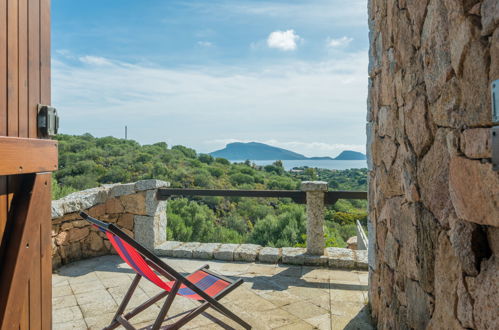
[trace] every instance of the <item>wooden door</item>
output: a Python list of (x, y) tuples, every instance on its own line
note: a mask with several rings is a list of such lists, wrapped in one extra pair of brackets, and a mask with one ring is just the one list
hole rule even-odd
[(50, 0), (0, 0), (0, 329), (51, 329), (51, 323), (51, 180), (51, 172), (57, 168), (57, 142), (40, 138), (37, 127), (37, 104), (50, 105)]

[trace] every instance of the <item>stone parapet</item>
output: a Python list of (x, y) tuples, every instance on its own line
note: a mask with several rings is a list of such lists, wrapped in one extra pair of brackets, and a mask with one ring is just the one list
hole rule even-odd
[(368, 270), (367, 251), (358, 250), (354, 251), (344, 248), (326, 248), (326, 255), (316, 256), (308, 254), (305, 248), (286, 247), (282, 248), (264, 247), (253, 244), (232, 244), (210, 243), (188, 242), (168, 241), (156, 247), (154, 251), (158, 256), (169, 257), (201, 259), (210, 259), (228, 261), (236, 261), (291, 264), (298, 265), (323, 266), (333, 268)]
[[(115, 253), (105, 234), (93, 227), (79, 216), (79, 212), (83, 211), (103, 221), (116, 224), (126, 233), (159, 256), (182, 258), (209, 259), (232, 261), (293, 264), (298, 265), (323, 266), (337, 268), (348, 268), (367, 269), (367, 261), (347, 249), (324, 249), (323, 234), (323, 222), (324, 192), (328, 190), (326, 182), (304, 182), (301, 189), (307, 192), (308, 224), (310, 237), (314, 237), (313, 247), (316, 251), (312, 253), (306, 248), (288, 247), (280, 248), (268, 247), (252, 244), (231, 244), (166, 241), (166, 201), (159, 201), (156, 197), (158, 187), (168, 187), (169, 183), (157, 180), (144, 180), (133, 183), (106, 185), (74, 193), (52, 203), (52, 247), (53, 265), (55, 269), (61, 265), (77, 260), (106, 254)], [(361, 251), (355, 251), (361, 256)]]
[(53, 267), (56, 268), (63, 264), (84, 258), (113, 253), (111, 245), (104, 233), (100, 232), (79, 216), (79, 211), (84, 211), (92, 216), (104, 221), (117, 224), (122, 230), (151, 250), (166, 242), (166, 201), (158, 201), (155, 196), (158, 188), (170, 186), (168, 182), (157, 180), (143, 180), (133, 183), (105, 185), (71, 194), (61, 199), (52, 202), (52, 249)]

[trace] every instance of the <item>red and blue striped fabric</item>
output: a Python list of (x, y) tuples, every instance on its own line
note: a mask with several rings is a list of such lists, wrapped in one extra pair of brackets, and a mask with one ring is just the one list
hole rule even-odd
[[(126, 242), (117, 236), (108, 231), (105, 231), (106, 235), (113, 246), (123, 260), (134, 270), (139, 274), (166, 291), (170, 291), (176, 281), (165, 282), (149, 267), (142, 256), (131, 246)], [(210, 296), (214, 296), (229, 285), (229, 283), (203, 271), (200, 270), (186, 277), (188, 280), (196, 285), (200, 289)], [(195, 300), (205, 300), (189, 288), (182, 284), (177, 294)]]

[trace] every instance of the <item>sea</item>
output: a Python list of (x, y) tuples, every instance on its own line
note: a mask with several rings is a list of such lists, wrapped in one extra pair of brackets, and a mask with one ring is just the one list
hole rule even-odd
[[(313, 168), (319, 168), (335, 170), (356, 169), (363, 168), (367, 168), (367, 160), (282, 160), (285, 170), (290, 170), (296, 167), (300, 167), (307, 166)], [(271, 164), (277, 160), (252, 160), (251, 162), (257, 165), (263, 166)], [(231, 161), (234, 163), (243, 162), (241, 161)]]

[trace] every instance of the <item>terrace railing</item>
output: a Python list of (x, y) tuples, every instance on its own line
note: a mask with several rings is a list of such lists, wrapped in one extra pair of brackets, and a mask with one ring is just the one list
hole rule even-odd
[(213, 189), (214, 190), (203, 189), (159, 188), (157, 194), (157, 200), (166, 200), (173, 196), (210, 196), (233, 197), (245, 197), (290, 198), (295, 202), (301, 204), (306, 204), (307, 212), (307, 253), (313, 255), (323, 255), (325, 246), (324, 233), (324, 206), (334, 204), (340, 199), (367, 199), (367, 192), (359, 191), (328, 191), (328, 186), (326, 182), (318, 181), (306, 181), (301, 183), (301, 190), (229, 190)]

